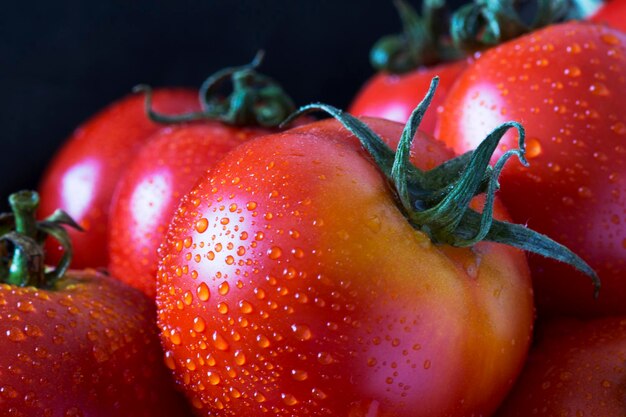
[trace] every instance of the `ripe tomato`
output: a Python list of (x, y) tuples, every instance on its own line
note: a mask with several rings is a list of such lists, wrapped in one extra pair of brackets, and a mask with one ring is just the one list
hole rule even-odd
[[(2, 217), (2, 234), (0, 243), (0, 332), (2, 336), (0, 362), (0, 415), (8, 417), (66, 417), (71, 416), (168, 417), (188, 414), (189, 409), (182, 395), (177, 391), (167, 369), (164, 365), (155, 322), (153, 301), (140, 292), (94, 270), (75, 271), (43, 270), (41, 251), (34, 242), (34, 236), (17, 236), (5, 229), (7, 217)], [(16, 224), (34, 226), (34, 214), (31, 220), (20, 211), (29, 201), (22, 200), (16, 215)], [(26, 200), (37, 202), (28, 194)], [(20, 258), (27, 261), (22, 265)]]
[(113, 276), (142, 291), (153, 299), (155, 295), (155, 280), (158, 261), (157, 249), (162, 240), (170, 220), (181, 197), (189, 191), (201, 175), (229, 151), (250, 138), (269, 132), (269, 129), (233, 127), (219, 122), (209, 121), (200, 123), (166, 127), (146, 139), (146, 144), (137, 153), (121, 178), (112, 199), (109, 227), (109, 270)]
[(608, 1), (603, 4), (594, 15), (589, 18), (591, 21), (603, 24), (607, 24), (612, 27), (626, 32), (626, 0), (611, 0), (613, 1)]
[[(500, 122), (510, 120), (520, 121), (527, 129), (527, 157), (531, 165), (530, 169), (511, 164), (505, 168), (501, 178), (502, 190), (500, 194), (513, 219), (551, 237), (584, 256), (598, 273), (604, 286), (596, 301), (588, 279), (549, 259), (531, 255), (530, 260), (539, 311), (543, 313), (565, 313), (581, 315), (626, 312), (626, 282), (623, 278), (626, 273), (626, 147), (626, 121), (622, 112), (626, 88), (626, 35), (606, 27), (586, 23), (566, 23), (552, 26), (488, 50), (462, 74), (448, 96), (439, 120), (437, 135), (460, 153), (475, 148), (478, 139)], [(499, 156), (515, 139), (504, 137), (504, 146), (495, 156)]]
[(611, 317), (584, 322), (569, 320), (559, 320), (541, 328), (536, 345), (532, 348), (528, 360), (517, 384), (496, 416), (500, 417), (529, 416), (592, 416), (621, 417), (626, 409), (626, 400), (624, 382), (624, 358), (626, 354), (626, 320), (622, 317)]
[[(441, 81), (436, 95), (433, 99), (432, 107), (436, 109), (442, 105), (451, 86), (468, 64), (467, 60), (462, 60), (429, 67), (424, 67), (405, 74), (390, 74), (382, 72), (376, 75), (365, 84), (355, 98), (349, 109), (351, 114), (377, 117), (405, 123), (413, 110), (421, 100), (431, 81), (434, 76), (439, 76)], [(420, 126), (421, 131), (432, 134), (435, 128), (437, 113), (436, 111), (427, 112)]]
[[(529, 272), (522, 251), (486, 241), (467, 249), (433, 244), (425, 234), (412, 228), (398, 207), (385, 178), (355, 138), (336, 121), (326, 120), (248, 142), (232, 151), (183, 198), (162, 245), (157, 286), (158, 322), (166, 352), (166, 364), (172, 369), (201, 416), (240, 415), (430, 416), (462, 416), (492, 413), (510, 387), (523, 362), (531, 334), (533, 311)], [(411, 150), (412, 160), (420, 169), (429, 169), (453, 155), (441, 143), (421, 134)], [(363, 119), (394, 148), (403, 127), (389, 120)]]
[[(144, 142), (146, 137), (162, 127), (146, 117), (143, 95), (132, 95), (115, 102), (88, 120), (78, 128), (54, 157), (43, 176), (40, 188), (42, 214), (47, 215), (60, 208), (67, 212), (85, 229), (86, 233), (69, 230), (75, 249), (73, 264), (74, 268), (97, 267), (106, 267), (108, 262), (106, 237), (110, 202), (116, 185), (128, 162)], [(157, 110), (167, 113), (180, 113), (195, 110), (199, 107), (197, 93), (191, 90), (173, 89), (161, 89), (154, 93), (154, 105)], [(61, 252), (56, 244), (51, 244), (46, 249), (52, 263), (56, 262), (60, 257)]]

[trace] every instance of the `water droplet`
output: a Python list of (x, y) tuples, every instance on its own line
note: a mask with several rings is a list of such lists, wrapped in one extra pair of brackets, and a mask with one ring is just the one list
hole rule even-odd
[(14, 342), (20, 342), (26, 340), (26, 336), (21, 329), (20, 329), (16, 327), (13, 327), (5, 332), (8, 339)]
[(612, 125), (611, 128), (612, 131), (619, 135), (626, 135), (626, 124), (622, 122), (617, 122)]
[(195, 227), (196, 231), (199, 233), (203, 233), (207, 230), (208, 226), (208, 221), (206, 218), (202, 218), (196, 222)]
[(245, 314), (249, 314), (253, 311), (253, 307), (252, 306), (249, 302), (245, 300), (241, 300), (240, 302), (239, 300), (239, 307), (241, 312)]
[(423, 364), (424, 369), (429, 369), (431, 366), (431, 361), (429, 360), (425, 360)]
[(333, 363), (334, 359), (330, 353), (326, 352), (322, 352), (318, 353), (317, 358), (318, 362), (323, 365), (328, 365), (332, 363)]
[(217, 350), (225, 351), (229, 349), (229, 345), (227, 341), (218, 331), (214, 331), (211, 337), (213, 344)]
[(31, 312), (35, 311), (35, 308), (32, 302), (33, 301), (18, 301), (16, 305), (17, 309), (18, 310), (24, 312)]
[(564, 72), (565, 75), (574, 78), (578, 77), (581, 75), (581, 71), (579, 67), (575, 66), (572, 66), (565, 69)]
[(226, 280), (219, 285), (218, 290), (219, 294), (223, 296), (228, 294), (230, 289), (229, 283)]
[(203, 332), (205, 330), (206, 326), (205, 322), (203, 318), (199, 316), (196, 316), (193, 321), (193, 330), (199, 333)]
[(282, 255), (282, 250), (278, 247), (274, 246), (267, 251), (267, 253), (270, 259), (275, 260), (281, 257)]
[(379, 216), (377, 215), (373, 215), (371, 216), (366, 218), (364, 223), (369, 230), (375, 233), (376, 233), (380, 231), (382, 226), (382, 222)]
[(582, 186), (578, 188), (578, 194), (583, 198), (591, 198), (593, 195), (592, 191), (589, 187), (583, 186)]
[(293, 406), (297, 404), (298, 404), (298, 399), (297, 401), (296, 397), (291, 394), (283, 393), (281, 393), (281, 397), (284, 403), (289, 406)]
[(619, 45), (620, 41), (618, 37), (613, 34), (604, 34), (600, 36), (600, 39), (605, 43), (609, 45)]
[(394, 378), (388, 377), (385, 380), (385, 382), (388, 384), (392, 384), (394, 380), (392, 379)]
[(170, 331), (170, 341), (175, 345), (180, 345), (182, 342), (181, 334), (175, 329), (174, 329)]
[(265, 335), (259, 334), (256, 338), (258, 345), (263, 348), (266, 348), (270, 346), (270, 341)]
[(198, 286), (196, 290), (197, 292), (198, 299), (202, 301), (207, 301), (210, 297), (210, 291), (208, 286), (205, 282), (201, 282)]
[(292, 378), (297, 381), (303, 381), (307, 379), (308, 379), (308, 374), (306, 371), (297, 369), (292, 369), (291, 372)]
[(175, 360), (174, 359), (174, 355), (173, 351), (169, 350), (165, 352), (165, 359), (164, 361), (166, 366), (171, 370), (175, 370), (176, 368)]
[(217, 306), (218, 312), (223, 315), (228, 313), (229, 309), (227, 303), (223, 302), (219, 302)]
[(368, 366), (371, 367), (375, 366), (377, 363), (377, 362), (376, 358), (372, 358), (374, 357), (370, 358), (369, 358), (367, 362)]
[(327, 398), (327, 394), (322, 391), (322, 390), (317, 388), (313, 388), (311, 391), (312, 395), (315, 399), (322, 400), (326, 398)]
[(542, 152), (542, 147), (540, 141), (536, 138), (528, 138), (527, 142), (526, 143), (526, 157), (530, 159), (538, 157)]
[(594, 82), (589, 88), (589, 90), (592, 94), (600, 96), (606, 96), (610, 95), (610, 91), (605, 84), (598, 82)]
[(246, 358), (245, 354), (241, 350), (237, 350), (234, 354), (234, 360), (236, 364), (241, 366), (245, 364), (246, 362)]
[(221, 381), (221, 379), (218, 373), (213, 371), (207, 371), (207, 376), (209, 383), (210, 384), (214, 386), (219, 384)]
[(292, 324), (291, 328), (294, 333), (294, 334), (299, 340), (304, 341), (310, 340), (312, 337), (312, 333), (309, 327), (305, 325), (296, 324)]

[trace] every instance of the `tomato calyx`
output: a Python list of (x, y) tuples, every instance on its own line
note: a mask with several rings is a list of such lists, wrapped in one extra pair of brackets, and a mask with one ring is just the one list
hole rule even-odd
[(597, 0), (539, 0), (532, 2), (516, 0), (474, 0), (474, 1), (458, 9), (452, 16), (450, 23), (450, 33), (455, 44), (459, 49), (470, 52), (481, 50), (491, 47), (552, 24), (574, 19), (581, 19), (591, 14), (601, 3)]
[(403, 33), (388, 35), (383, 37), (375, 43), (370, 52), (370, 61), (375, 70), (398, 74), (405, 73), (425, 65), (432, 65), (442, 62), (455, 60), (461, 57), (460, 52), (454, 47), (448, 34), (448, 27), (449, 15), (446, 2), (441, 0), (423, 0), (422, 5), (422, 11), (421, 15), (404, 0), (395, 0), (394, 4), (402, 21)]
[[(357, 137), (362, 145), (389, 182), (397, 197), (397, 205), (413, 228), (427, 234), (434, 243), (462, 247), (472, 246), (481, 241), (502, 243), (566, 263), (588, 275), (592, 279), (596, 297), (600, 288), (600, 281), (594, 270), (582, 259), (566, 247), (546, 236), (521, 225), (493, 219), (493, 207), (496, 192), (499, 188), (498, 178), (505, 164), (511, 157), (516, 156), (522, 164), (528, 165), (525, 155), (525, 130), (519, 123), (513, 121), (502, 124), (494, 129), (475, 150), (463, 154), (427, 171), (420, 170), (410, 162), (410, 148), (422, 118), (430, 103), (438, 83), (438, 76), (432, 80), (428, 93), (412, 114), (405, 126), (397, 148), (395, 152), (361, 120), (330, 105), (316, 103), (301, 107), (285, 121), (283, 125), (302, 115), (319, 111), (327, 113), (336, 119), (349, 131)], [(491, 168), (489, 162), (502, 137), (511, 127), (518, 130), (518, 148), (506, 151)], [(475, 211), (470, 206), (471, 199), (482, 194), (486, 195), (482, 212)]]
[[(199, 90), (199, 99), (202, 111), (176, 115), (167, 115), (156, 112), (152, 107), (152, 88), (147, 85), (138, 85), (132, 91), (136, 93), (145, 93), (145, 101), (146, 113), (153, 122), (166, 124), (179, 123), (201, 120), (213, 120), (236, 126), (249, 126), (274, 127), (278, 125), (291, 113), (296, 109), (292, 100), (275, 80), (265, 75), (259, 73), (255, 70), (261, 63), (264, 55), (263, 51), (259, 51), (250, 63), (242, 66), (225, 68), (211, 75), (204, 81)], [(218, 89), (227, 81), (232, 82), (232, 92), (225, 96)]]
[[(33, 191), (20, 191), (9, 196), (9, 202), (13, 212), (0, 215), (0, 282), (18, 286), (35, 286), (39, 288), (52, 288), (57, 280), (64, 275), (69, 267), (73, 253), (69, 236), (63, 225), (83, 231), (81, 227), (64, 211), (58, 210), (44, 220), (37, 221), (35, 215), (37, 209), (39, 205), (39, 195)], [(65, 252), (57, 265), (52, 268), (46, 268), (44, 264), (44, 256), (43, 243), (48, 235), (59, 241)]]

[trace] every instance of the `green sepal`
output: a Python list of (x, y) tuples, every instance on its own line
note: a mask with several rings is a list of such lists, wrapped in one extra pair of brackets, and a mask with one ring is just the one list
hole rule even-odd
[(473, 2), (463, 6), (454, 13), (450, 21), (450, 33), (455, 45), (462, 50), (471, 52), (491, 47), (552, 24), (575, 18), (581, 18), (581, 8), (575, 7), (573, 0), (534, 0), (535, 10), (531, 21), (527, 21), (519, 0), (474, 0)]
[[(283, 126), (300, 116), (315, 111), (322, 111), (332, 116), (356, 137), (393, 188), (397, 196), (399, 208), (413, 227), (428, 234), (434, 243), (462, 247), (471, 246), (483, 240), (506, 244), (569, 264), (591, 277), (597, 294), (600, 283), (597, 275), (589, 265), (570, 250), (546, 236), (519, 225), (493, 219), (493, 207), (496, 193), (499, 188), (498, 178), (507, 161), (515, 155), (523, 165), (528, 165), (525, 155), (524, 130), (520, 124), (514, 121), (501, 124), (482, 141), (476, 150), (461, 155), (431, 170), (424, 172), (410, 163), (409, 152), (420, 122), (437, 85), (435, 77), (424, 100), (412, 114), (404, 129), (396, 153), (387, 146), (381, 138), (362, 121), (351, 115), (326, 104), (315, 103), (302, 107), (286, 119)], [(518, 148), (505, 152), (492, 168), (489, 163), (502, 137), (511, 127), (518, 130)], [(485, 201), (481, 214), (470, 207), (471, 199), (485, 193)]]
[[(237, 126), (277, 127), (287, 116), (295, 110), (295, 106), (292, 100), (275, 80), (256, 71), (262, 60), (263, 54), (261, 50), (250, 63), (242, 66), (226, 68), (219, 71), (210, 76), (204, 81), (199, 90), (199, 99), (202, 110), (197, 112), (192, 112), (175, 115), (169, 115), (156, 112), (152, 106), (152, 87), (142, 84), (133, 88), (133, 93), (145, 93), (145, 111), (149, 118), (156, 123), (170, 124), (191, 122), (201, 120), (211, 120)], [(225, 96), (218, 89), (229, 80), (232, 84), (232, 92)]]
[[(78, 230), (84, 230), (65, 212), (59, 209), (43, 220), (37, 222), (35, 215), (39, 202), (38, 193), (31, 191), (21, 191), (11, 195), (9, 199), (13, 212), (0, 215), (0, 282), (21, 286), (35, 286), (39, 288), (53, 288), (56, 281), (65, 274), (70, 265), (73, 252), (70, 237), (64, 225)], [(49, 235), (60, 243), (64, 252), (58, 264), (51, 268), (45, 269), (43, 244)]]

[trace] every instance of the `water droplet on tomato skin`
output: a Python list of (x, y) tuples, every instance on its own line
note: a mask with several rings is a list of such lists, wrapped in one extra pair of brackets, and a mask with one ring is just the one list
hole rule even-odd
[(205, 282), (201, 282), (198, 286), (196, 290), (198, 297), (199, 300), (203, 301), (207, 301), (210, 297), (210, 291), (208, 286)]
[(312, 337), (312, 333), (309, 327), (305, 325), (297, 324), (292, 324), (291, 326), (291, 330), (292, 330), (296, 338), (301, 341), (306, 341), (311, 339)]
[(217, 331), (214, 331), (211, 336), (212, 341), (215, 348), (221, 351), (226, 351), (228, 350), (230, 346), (226, 339)]
[(230, 290), (230, 286), (228, 282), (226, 281), (225, 281), (219, 285), (218, 288), (218, 293), (223, 296), (227, 295), (228, 294)]
[(281, 393), (281, 397), (284, 403), (289, 406), (293, 406), (299, 403), (299, 402), (294, 395), (286, 393)]

